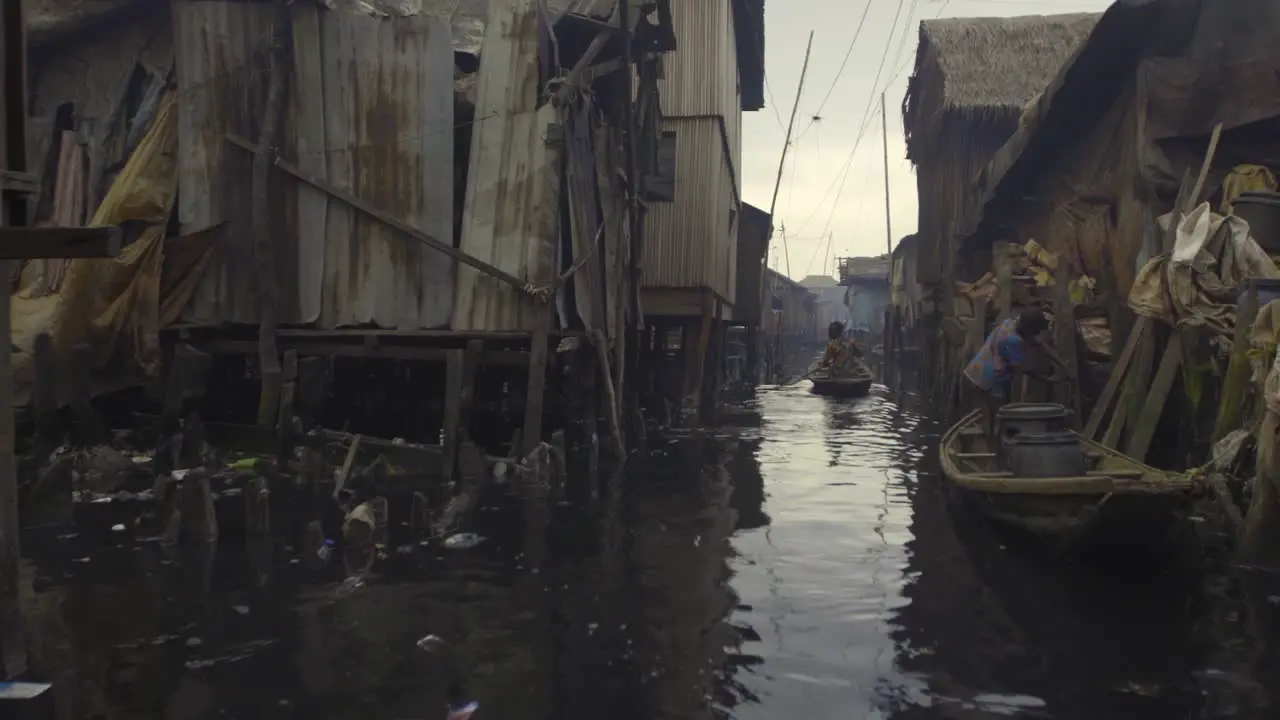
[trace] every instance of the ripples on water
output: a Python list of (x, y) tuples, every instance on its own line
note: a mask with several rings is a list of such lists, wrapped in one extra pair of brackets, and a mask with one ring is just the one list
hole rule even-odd
[[(437, 718), (449, 688), (482, 702), (478, 718), (697, 720), (716, 718), (1184, 718), (1266, 717), (1267, 685), (1277, 677), (1269, 640), (1278, 596), (1256, 589), (1238, 602), (1207, 596), (1200, 576), (1158, 567), (1110, 569), (1076, 564), (1030, 551), (953, 507), (934, 470), (937, 427), (882, 391), (860, 400), (829, 400), (794, 387), (762, 390), (754, 400), (726, 409), (722, 430), (663, 437), (632, 468), (625, 494), (614, 479), (591, 508), (559, 506), (546, 550), (523, 556), (525, 517), (497, 497), (474, 528), (492, 540), (466, 553), (393, 558), (385, 571), (356, 584), (338, 574), (318, 576), (289, 561), (283, 548), (248, 556), (229, 545), (216, 554), (167, 558), (153, 544), (86, 550), (75, 537), (32, 537), (36, 660), (53, 669), (62, 718)], [(424, 653), (415, 642), (430, 632), (449, 641), (449, 653)]]

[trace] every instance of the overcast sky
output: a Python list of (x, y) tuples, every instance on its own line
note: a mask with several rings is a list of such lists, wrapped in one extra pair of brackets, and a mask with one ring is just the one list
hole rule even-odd
[[(743, 166), (744, 200), (767, 211), (772, 196), (787, 122), (794, 101), (809, 32), (814, 30), (813, 49), (776, 206), (775, 228), (785, 226), (791, 266), (788, 272), (779, 228), (770, 247), (770, 266), (798, 280), (807, 274), (834, 273), (831, 257), (874, 255), (886, 252), (882, 125), (879, 111), (880, 91), (886, 91), (891, 218), (894, 241), (916, 230), (917, 216), (915, 177), (907, 159), (901, 121), (901, 106), (915, 54), (920, 20), (938, 17), (991, 17), (1101, 11), (1111, 4), (1108, 0), (767, 0), (766, 5), (766, 108), (744, 114)], [(842, 72), (838, 72), (866, 7), (866, 18)]]

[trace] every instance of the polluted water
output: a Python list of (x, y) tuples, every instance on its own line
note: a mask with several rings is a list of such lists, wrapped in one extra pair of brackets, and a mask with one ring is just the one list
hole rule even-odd
[[(463, 532), (426, 546), (393, 538), (391, 547), (412, 546), (369, 563), (282, 521), (265, 549), (230, 531), (214, 544), (170, 547), (125, 533), (93, 533), (65, 525), (24, 531), (23, 601), (32, 639), (31, 679), (44, 682), (61, 718), (155, 717), (338, 720), (374, 718), (697, 720), (1002, 718), (1274, 718), (1280, 663), (1273, 650), (1280, 589), (1240, 584), (1210, 563), (1093, 564), (1054, 556), (988, 525), (949, 490), (937, 471), (938, 424), (916, 398), (876, 387), (866, 399), (834, 400), (812, 395), (804, 385), (764, 390), (722, 408), (715, 430), (652, 435), (624, 473), (599, 475), (591, 491), (572, 494), (541, 518), (528, 516), (507, 486), (494, 485)], [(244, 516), (241, 509), (218, 519), (230, 528)]]

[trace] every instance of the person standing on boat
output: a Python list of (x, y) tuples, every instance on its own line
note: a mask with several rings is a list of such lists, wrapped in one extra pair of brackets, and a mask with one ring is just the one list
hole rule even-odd
[[(1039, 336), (1049, 327), (1049, 321), (1040, 307), (1029, 307), (1022, 310), (1018, 316), (1009, 318), (997, 325), (987, 337), (982, 347), (964, 370), (964, 375), (978, 391), (983, 418), (983, 428), (990, 448), (994, 450), (996, 441), (995, 422), (998, 409), (1009, 400), (1013, 374), (1016, 369), (1048, 382), (1056, 382), (1059, 372), (1066, 369), (1061, 360), (1039, 340)], [(1054, 367), (1054, 372), (1048, 375), (1041, 374), (1027, 362), (1027, 351), (1033, 347), (1040, 349), (1050, 360)]]
[(857, 359), (862, 356), (861, 350), (853, 340), (845, 336), (843, 323), (837, 321), (830, 323), (828, 332), (829, 342), (820, 363), (820, 367), (827, 368), (830, 377), (850, 377), (855, 374), (857, 366)]

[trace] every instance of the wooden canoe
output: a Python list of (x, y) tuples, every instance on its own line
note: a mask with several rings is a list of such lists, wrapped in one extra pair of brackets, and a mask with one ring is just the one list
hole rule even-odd
[(940, 466), (945, 477), (978, 510), (995, 521), (1063, 545), (1125, 543), (1161, 540), (1187, 519), (1196, 489), (1196, 482), (1187, 475), (1158, 470), (1090, 440), (1081, 438), (1091, 468), (1081, 477), (1017, 477), (1001, 468), (994, 453), (987, 450), (980, 411), (974, 411), (950, 428), (940, 442)]
[(871, 371), (859, 362), (857, 373), (851, 377), (832, 378), (824, 374), (816, 375), (810, 378), (812, 384), (811, 393), (832, 397), (851, 398), (866, 396), (869, 392), (873, 379)]

